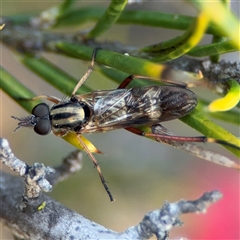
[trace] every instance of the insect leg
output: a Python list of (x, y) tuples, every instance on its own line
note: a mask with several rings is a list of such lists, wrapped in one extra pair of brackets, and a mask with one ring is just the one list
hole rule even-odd
[(110, 201), (115, 201), (107, 185), (103, 175), (100, 167), (96, 159), (93, 155), (89, 150), (87, 146), (84, 142), (79, 136), (78, 139), (80, 143), (91, 159), (98, 172), (99, 176), (104, 187), (110, 199)]
[(81, 79), (79, 81), (75, 87), (71, 95), (73, 96), (77, 94), (76, 93), (78, 90), (90, 75), (92, 73), (94, 65), (95, 58), (98, 50), (100, 48), (95, 48), (93, 52), (92, 57), (91, 63), (88, 69)]
[(135, 134), (142, 136), (148, 137), (152, 137), (156, 139), (176, 141), (183, 142), (204, 142), (215, 143), (224, 145), (229, 146), (236, 149), (240, 150), (240, 146), (237, 146), (227, 142), (223, 140), (213, 139), (215, 138), (210, 138), (203, 136), (191, 137), (179, 136), (163, 134), (148, 133), (136, 128), (132, 127), (125, 128), (125, 129)]
[(153, 80), (160, 82), (166, 83), (171, 84), (177, 86), (186, 88), (187, 86), (187, 84), (183, 82), (179, 82), (170, 80), (162, 80), (160, 81), (160, 79), (143, 76), (137, 75), (131, 75), (129, 76), (125, 79), (123, 81), (119, 86), (118, 89), (122, 89), (127, 87), (131, 82), (132, 80), (137, 79), (141, 79), (150, 81)]
[(129, 76), (125, 79), (123, 81), (118, 87), (118, 89), (122, 89), (126, 87), (127, 87), (127, 84), (128, 86), (133, 79), (134, 79), (134, 75), (131, 75)]
[(40, 95), (36, 96), (32, 98), (27, 99), (23, 98), (18, 98), (18, 100), (29, 101), (33, 101), (42, 99), (46, 99), (56, 104), (59, 104), (57, 103), (61, 102), (61, 100), (53, 96), (45, 95)]

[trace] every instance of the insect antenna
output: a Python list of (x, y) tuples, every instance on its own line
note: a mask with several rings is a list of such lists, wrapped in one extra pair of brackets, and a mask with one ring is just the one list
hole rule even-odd
[(36, 122), (35, 116), (34, 115), (30, 115), (30, 116), (19, 118), (20, 117), (10, 116), (14, 119), (19, 121), (18, 124), (18, 125), (14, 131), (13, 132), (19, 131), (18, 130), (22, 127), (26, 127), (33, 128)]
[(112, 195), (112, 194), (109, 189), (107, 185), (106, 181), (103, 175), (100, 167), (99, 164), (96, 159), (93, 155), (89, 150), (87, 146), (84, 142), (79, 136), (78, 139), (80, 143), (84, 149), (91, 159), (98, 172), (99, 176), (104, 187), (109, 197), (111, 202), (115, 201), (115, 200)]

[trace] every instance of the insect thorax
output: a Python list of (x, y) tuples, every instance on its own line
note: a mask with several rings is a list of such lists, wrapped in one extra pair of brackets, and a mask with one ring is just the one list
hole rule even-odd
[(89, 108), (86, 103), (80, 102), (75, 102), (71, 101), (69, 102), (65, 102), (55, 105), (51, 108), (50, 114), (50, 118), (52, 123), (52, 130), (57, 132), (60, 131), (62, 132), (70, 130), (77, 132), (81, 130), (82, 126), (86, 124), (87, 123), (89, 119), (91, 114), (91, 110)]

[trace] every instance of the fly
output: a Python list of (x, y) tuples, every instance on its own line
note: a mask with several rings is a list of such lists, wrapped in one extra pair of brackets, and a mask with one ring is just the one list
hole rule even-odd
[[(174, 85), (160, 86), (144, 86), (127, 89), (125, 87), (135, 78), (147, 79), (146, 77), (140, 76), (128, 76), (116, 90), (96, 91), (86, 94), (76, 95), (77, 91), (90, 75), (93, 70), (94, 62), (97, 50), (93, 52), (91, 64), (87, 71), (77, 84), (72, 92), (71, 97), (62, 101), (54, 97), (43, 95), (35, 97), (34, 100), (44, 98), (55, 103), (51, 108), (45, 103), (41, 103), (35, 106), (32, 111), (32, 115), (22, 118), (12, 117), (19, 120), (18, 126), (15, 131), (22, 127), (32, 127), (37, 134), (42, 135), (47, 135), (52, 131), (56, 136), (64, 137), (69, 134), (73, 134), (77, 137), (78, 142), (88, 154), (97, 170), (103, 185), (111, 201), (115, 201), (108, 187), (101, 171), (100, 167), (89, 146), (83, 139), (81, 135), (85, 133), (102, 132), (123, 128), (136, 134), (151, 137), (169, 140), (199, 142), (212, 141), (214, 140), (206, 137), (181, 137), (162, 134), (146, 133), (136, 128), (143, 126), (152, 126), (157, 125), (162, 122), (180, 118), (190, 113), (197, 106), (197, 96), (193, 92), (186, 88), (185, 83), (178, 83)], [(217, 140), (213, 142), (223, 143), (223, 141)]]

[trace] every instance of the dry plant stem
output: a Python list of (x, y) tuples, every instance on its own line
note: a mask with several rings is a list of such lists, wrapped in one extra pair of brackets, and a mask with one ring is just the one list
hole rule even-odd
[(209, 60), (200, 60), (184, 56), (179, 58), (172, 61), (167, 62), (166, 64), (177, 69), (196, 73), (200, 71), (203, 74), (205, 81), (195, 82), (195, 86), (207, 85), (207, 88), (211, 89), (217, 93), (221, 94), (225, 94), (229, 91), (229, 86), (227, 83), (229, 79), (234, 79), (240, 84), (240, 61), (232, 62), (222, 60), (217, 63), (213, 63)]
[(82, 152), (78, 150), (75, 150), (67, 155), (63, 160), (61, 165), (57, 167), (54, 167), (55, 171), (53, 174), (47, 176), (48, 181), (53, 185), (56, 185), (57, 183), (66, 179), (71, 175), (76, 172), (77, 172), (82, 168), (83, 160), (82, 156)]
[[(216, 152), (207, 149), (190, 142), (186, 142), (176, 141), (165, 139), (155, 137), (156, 141), (169, 145), (178, 149), (180, 149), (193, 155), (198, 157), (216, 164), (231, 168), (238, 168), (238, 164), (229, 158)], [(160, 124), (159, 124), (152, 126), (152, 133), (157, 134), (161, 134), (170, 136), (174, 136), (174, 134)]]
[[(192, 201), (181, 200), (174, 203), (165, 203), (161, 209), (155, 210), (148, 213), (144, 216), (142, 221), (138, 225), (129, 228), (121, 233), (117, 233), (98, 224), (93, 222), (74, 212), (47, 196), (43, 194), (36, 198), (25, 198), (25, 208), (20, 207), (22, 200), (22, 196), (24, 189), (23, 183), (20, 178), (2, 172), (0, 178), (0, 199), (1, 205), (0, 218), (2, 222), (17, 239), (32, 239), (37, 240), (54, 239), (66, 239), (64, 240), (82, 239), (86, 240), (95, 239), (148, 239), (155, 234), (159, 240), (164, 239), (168, 236), (168, 231), (173, 227), (177, 225), (181, 225), (179, 218), (183, 213), (193, 213), (206, 212), (208, 206), (220, 199), (222, 196), (221, 192), (215, 191), (205, 193), (199, 199)], [(19, 164), (8, 165), (12, 170), (24, 169), (24, 164), (21, 160), (17, 159), (13, 154), (6, 139), (0, 139), (0, 158), (2, 162), (7, 163), (20, 161)], [(76, 152), (65, 159), (72, 159), (70, 164), (65, 162), (65, 167), (60, 167), (62, 174), (56, 175), (56, 179), (60, 180), (66, 176), (63, 169), (70, 173), (78, 170), (81, 166), (81, 153)], [(46, 203), (45, 207), (40, 209), (41, 203)], [(22, 171), (20, 176), (24, 176), (24, 171)], [(15, 167), (19, 165), (23, 167)]]
[(52, 187), (45, 177), (48, 174), (54, 173), (54, 169), (47, 167), (40, 163), (34, 163), (33, 166), (30, 166), (25, 163), (16, 157), (15, 156), (12, 152), (11, 148), (10, 148), (7, 140), (5, 139), (0, 138), (0, 158), (1, 162), (5, 164), (8, 167), (15, 172), (20, 176), (21, 176), (24, 181), (25, 185), (25, 189), (23, 197), (27, 199), (37, 198), (39, 195), (41, 191), (43, 191), (48, 192), (52, 190)]
[(25, 192), (23, 196), (24, 199), (30, 199), (39, 197), (41, 191), (50, 192), (52, 189), (52, 185), (64, 180), (70, 175), (75, 172), (79, 171), (82, 167), (82, 153), (78, 150), (71, 153), (65, 158), (60, 166), (55, 169), (49, 167), (45, 167), (42, 163), (34, 163), (32, 167), (28, 165), (16, 157), (12, 152), (11, 148), (10, 148), (7, 140), (0, 138), (0, 161), (23, 178), (25, 185)]
[[(38, 240), (50, 239), (54, 240), (61, 239), (95, 239), (100, 235), (105, 236), (105, 238), (110, 238), (114, 236), (113, 232), (99, 225), (94, 223), (89, 220), (66, 208), (66, 207), (47, 196), (43, 195), (36, 199), (25, 201), (26, 206), (23, 208), (18, 207), (21, 201), (23, 190), (23, 185), (21, 179), (2, 172), (0, 180), (0, 190), (1, 194), (0, 198), (1, 204), (1, 220), (5, 226), (9, 229), (11, 233), (21, 239), (31, 239)], [(44, 201), (46, 204), (45, 208), (41, 211), (38, 210), (39, 207)]]
[(222, 194), (218, 191), (213, 191), (211, 192), (207, 192), (202, 195), (199, 199), (191, 201), (181, 200), (177, 202), (173, 203), (165, 203), (160, 210), (155, 210), (150, 212), (145, 215), (142, 221), (139, 225), (135, 226), (135, 228), (138, 228), (138, 231), (144, 233), (144, 239), (149, 239), (154, 233), (158, 239), (165, 239), (168, 235), (168, 231), (174, 226), (181, 226), (182, 222), (179, 220), (179, 216), (186, 213), (202, 213), (206, 212), (208, 206), (222, 198)]
[(180, 224), (179, 216), (184, 213), (192, 213), (205, 212), (208, 206), (221, 198), (221, 194), (217, 191), (206, 193), (200, 198), (194, 201), (187, 201), (183, 200), (173, 203), (165, 203), (162, 209), (152, 211), (146, 214), (143, 219), (138, 225), (129, 228), (121, 233), (117, 233), (89, 220), (78, 214), (68, 209), (63, 205), (44, 195), (42, 196), (41, 201), (46, 201), (46, 206), (40, 213), (37, 209), (40, 203), (36, 200), (29, 201), (27, 206), (23, 211), (16, 207), (21, 199), (22, 192), (23, 188), (22, 183), (19, 178), (3, 173), (1, 176), (0, 187), (1, 195), (2, 209), (0, 217), (3, 223), (13, 234), (19, 238), (40, 240), (51, 239), (70, 239), (83, 239), (87, 240), (94, 239), (148, 239), (155, 234), (160, 239), (165, 239), (168, 232), (173, 227)]

